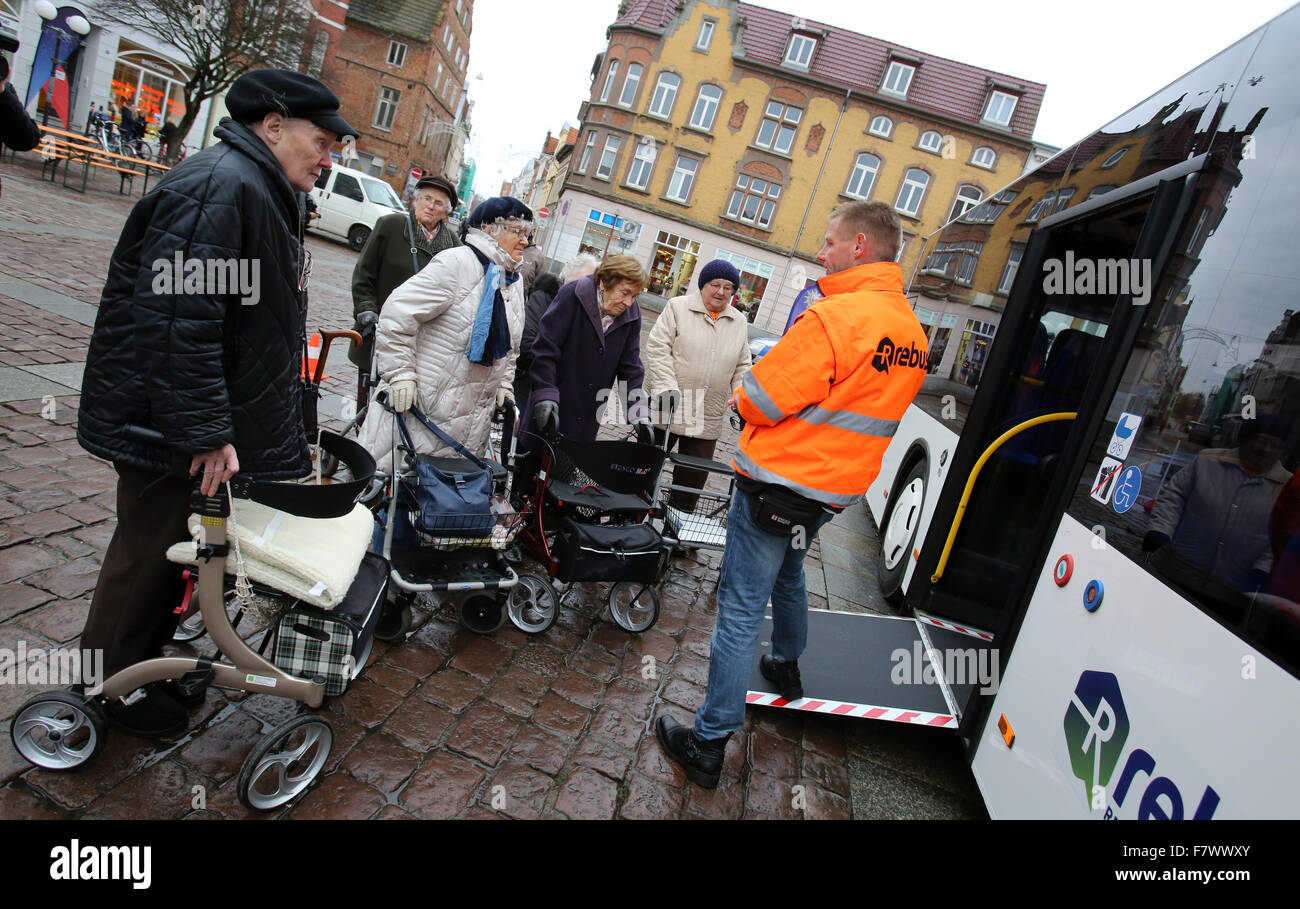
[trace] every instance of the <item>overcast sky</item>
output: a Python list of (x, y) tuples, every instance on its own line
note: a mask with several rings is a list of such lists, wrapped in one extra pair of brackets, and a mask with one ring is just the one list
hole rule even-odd
[[(857, 0), (766, 0), (765, 6), (1048, 85), (1033, 138), (1059, 147), (1075, 142), (1291, 6), (1291, 0), (1239, 0), (1206, 6), (1172, 0), (1091, 0), (1087, 3), (1059, 4), (1046, 0), (933, 0), (887, 3)], [(468, 155), (477, 162), (476, 190), (492, 196), (541, 149), (547, 130), (557, 134), (565, 122), (577, 127), (579, 106), (589, 94), (591, 64), (606, 45), (605, 30), (617, 16), (618, 0), (475, 0), (469, 76), (470, 99), (475, 102)]]

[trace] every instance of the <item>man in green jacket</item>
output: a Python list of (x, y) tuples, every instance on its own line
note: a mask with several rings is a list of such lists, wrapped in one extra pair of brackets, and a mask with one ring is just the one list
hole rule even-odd
[(412, 203), (412, 214), (394, 213), (378, 220), (354, 267), (353, 280), (354, 316), (357, 320), (356, 330), (365, 338), (364, 345), (349, 350), (349, 359), (358, 366), (362, 376), (368, 375), (372, 356), (374, 317), (362, 317), (367, 312), (378, 314), (392, 291), (425, 267), (433, 257), (443, 250), (461, 245), (453, 230), (446, 224), (446, 218), (458, 205), (457, 193), (451, 183), (441, 176), (426, 176), (417, 183)]

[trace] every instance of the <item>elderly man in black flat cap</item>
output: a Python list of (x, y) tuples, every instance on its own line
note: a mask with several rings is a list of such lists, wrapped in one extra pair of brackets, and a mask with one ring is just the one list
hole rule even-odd
[[(384, 303), (396, 288), (425, 267), (434, 256), (446, 249), (461, 245), (455, 233), (446, 223), (446, 218), (458, 205), (457, 193), (451, 182), (440, 175), (424, 176), (417, 182), (410, 212), (385, 215), (378, 220), (354, 267), (352, 288), (356, 329), (366, 338), (363, 347), (349, 349), (349, 357), (364, 375), (369, 374), (373, 342), (373, 327)], [(358, 409), (364, 405), (365, 401), (358, 401)]]
[[(306, 341), (306, 288), (311, 258), (303, 244), (298, 194), (310, 191), (321, 170), (330, 166), (330, 147), (356, 131), (338, 114), (339, 99), (320, 81), (286, 70), (256, 70), (238, 77), (226, 94), (229, 115), (214, 131), (220, 142), (174, 167), (132, 210), (113, 255), (88, 354), (80, 402), (78, 438), (88, 452), (112, 461), (118, 473), (118, 525), (107, 550), (80, 646), (103, 651), (106, 674), (159, 654), (174, 631), (184, 587), (179, 570), (164, 558), (168, 546), (186, 538), (192, 476), (201, 476), (203, 492), (209, 495), (238, 472), (273, 481), (304, 476), (311, 467), (298, 372)], [(186, 726), (186, 708), (204, 697), (170, 682), (148, 687), (143, 696), (109, 706), (110, 721), (128, 732), (150, 736), (173, 734)], [(145, 443), (125, 430), (129, 425), (154, 430), (166, 439), (166, 446)]]

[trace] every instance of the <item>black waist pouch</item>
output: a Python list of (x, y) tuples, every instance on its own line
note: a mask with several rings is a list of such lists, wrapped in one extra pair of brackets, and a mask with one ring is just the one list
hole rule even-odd
[(755, 524), (762, 530), (773, 535), (785, 537), (793, 536), (800, 527), (806, 533), (823, 512), (831, 510), (829, 506), (801, 495), (785, 487), (738, 478), (737, 484), (751, 496), (751, 516)]

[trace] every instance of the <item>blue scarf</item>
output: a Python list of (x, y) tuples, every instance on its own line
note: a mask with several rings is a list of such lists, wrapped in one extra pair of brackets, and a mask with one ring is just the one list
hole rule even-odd
[(483, 292), (476, 314), (467, 356), (472, 363), (492, 367), (496, 361), (506, 356), (512, 348), (506, 311), (501, 289), (503, 284), (508, 285), (519, 279), (518, 274), (506, 274), (497, 263), (488, 263), (486, 267)]

